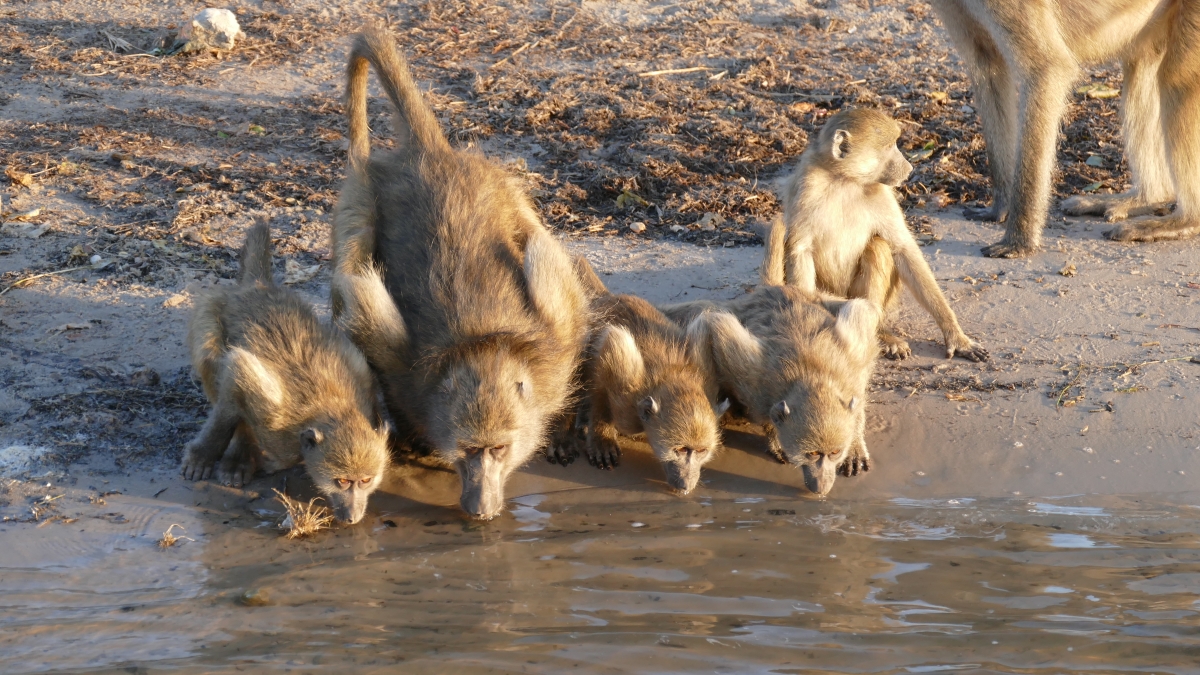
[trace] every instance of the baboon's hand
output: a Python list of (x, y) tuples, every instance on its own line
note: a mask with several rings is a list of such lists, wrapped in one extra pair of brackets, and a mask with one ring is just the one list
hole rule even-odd
[(1015, 244), (1002, 240), (1001, 242), (985, 247), (981, 251), (984, 256), (994, 258), (1018, 258), (1027, 257), (1037, 252), (1038, 247)]
[(947, 341), (946, 349), (947, 351), (947, 358), (952, 358), (956, 356), (975, 362), (987, 361), (990, 357), (989, 351), (965, 335), (961, 335)]
[(1106, 232), (1105, 236), (1111, 240), (1118, 241), (1134, 241), (1145, 242), (1182, 239), (1195, 236), (1200, 233), (1200, 220), (1182, 218), (1176, 215), (1166, 217), (1156, 218), (1143, 218), (1126, 223)]
[(567, 466), (574, 462), (579, 454), (578, 448), (571, 443), (565, 442), (561, 442), (556, 439), (550, 445), (545, 448), (544, 453), (549, 462), (563, 466)]
[(608, 470), (616, 468), (619, 464), (621, 452), (618, 444), (613, 440), (603, 437), (598, 437), (591, 440), (587, 446), (587, 455), (590, 464), (596, 468)]
[(181, 474), (188, 481), (204, 480), (212, 477), (214, 468), (214, 463), (201, 461), (196, 457), (194, 452), (190, 448), (185, 451), (184, 458), (181, 469)]
[(848, 454), (844, 461), (838, 467), (838, 473), (843, 476), (847, 477), (856, 476), (860, 473), (865, 473), (870, 470), (870, 456), (864, 440), (860, 437), (848, 450)]
[(785, 464), (789, 463), (785, 452), (782, 446), (778, 440), (777, 435), (773, 430), (768, 430), (766, 434), (767, 450), (778, 463)]
[(220, 463), (217, 474), (221, 483), (227, 486), (238, 488), (243, 487), (251, 481), (256, 467), (252, 459), (243, 457), (230, 461), (224, 460)]

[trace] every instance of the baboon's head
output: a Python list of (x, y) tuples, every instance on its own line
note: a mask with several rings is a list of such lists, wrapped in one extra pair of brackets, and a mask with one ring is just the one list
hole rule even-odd
[(867, 109), (846, 109), (832, 116), (820, 132), (814, 151), (815, 161), (839, 176), (863, 184), (880, 183), (894, 187), (901, 185), (914, 169), (897, 147), (896, 143), (901, 133), (900, 125), (884, 113)]
[(389, 462), (387, 428), (376, 428), (358, 410), (341, 415), (331, 415), (300, 432), (301, 451), (308, 472), (318, 489), (329, 503), (336, 518), (342, 523), (351, 524), (359, 522), (365, 514), (369, 496), (379, 487)]
[(456, 467), (462, 481), (461, 506), (472, 517), (488, 521), (500, 513), (504, 505), (504, 485), (509, 475), (529, 458), (538, 448), (544, 425), (544, 417), (535, 402), (531, 373), (524, 359), (503, 347), (470, 354), (450, 365), (434, 396), (434, 408), (431, 416), (430, 439), (439, 457)]
[(799, 362), (786, 364), (784, 368), (791, 385), (786, 395), (770, 409), (770, 418), (789, 463), (804, 470), (806, 486), (822, 497), (830, 491), (836, 478), (838, 467), (849, 457), (851, 448), (859, 439), (862, 432), (866, 387), (878, 348), (877, 338), (878, 312), (867, 300), (851, 300), (842, 306), (834, 322), (817, 333), (801, 351)]
[(638, 413), (643, 425), (647, 442), (662, 465), (669, 487), (683, 495), (694, 489), (699, 480), (702, 467), (714, 458), (722, 446), (718, 419), (729, 407), (728, 399), (714, 407), (705, 393), (701, 376), (694, 368), (677, 368), (651, 390), (650, 394), (638, 403)]

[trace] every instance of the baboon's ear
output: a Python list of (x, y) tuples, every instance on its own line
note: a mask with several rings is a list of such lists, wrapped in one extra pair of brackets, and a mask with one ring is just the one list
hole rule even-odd
[(600, 369), (623, 386), (635, 386), (645, 378), (645, 366), (643, 358), (630, 332), (623, 327), (610, 325), (604, 329), (597, 346), (596, 356)]
[(846, 302), (838, 312), (834, 333), (850, 355), (857, 360), (871, 360), (878, 352), (877, 331), (880, 317), (877, 308), (870, 302), (864, 299), (854, 299)]
[(848, 410), (854, 412), (858, 407), (860, 402), (858, 397), (852, 397), (847, 405)]
[(770, 416), (772, 421), (776, 426), (780, 425), (790, 416), (791, 412), (790, 408), (786, 400), (782, 400), (773, 406), (770, 412)]
[(718, 418), (726, 413), (731, 406), (731, 402), (728, 397), (720, 402), (717, 406), (715, 410), (716, 415)]
[(339, 273), (334, 275), (331, 285), (331, 296), (341, 308), (335, 315), (335, 321), (376, 367), (383, 371), (402, 369), (401, 355), (408, 345), (408, 336), (405, 324), (383, 281), (381, 273), (378, 269), (368, 267), (357, 275)]
[(282, 405), (285, 393), (282, 382), (276, 374), (251, 352), (236, 346), (228, 352), (228, 358), (237, 387), (246, 398), (251, 406), (259, 408), (264, 405), (272, 408)]
[(532, 388), (530, 384), (522, 381), (517, 383), (516, 386), (518, 394), (524, 399), (528, 399), (532, 392)]
[(831, 153), (834, 159), (840, 160), (850, 153), (851, 147), (851, 136), (850, 132), (844, 129), (837, 129), (834, 133), (831, 146)]
[(660, 408), (658, 401), (652, 396), (648, 396), (638, 404), (639, 416), (644, 423), (653, 417), (658, 415)]
[(309, 450), (320, 444), (324, 439), (323, 433), (318, 428), (306, 428), (301, 433), (302, 450)]
[(560, 339), (571, 340), (577, 327), (574, 319), (589, 304), (577, 275), (574, 262), (553, 238), (538, 227), (530, 237), (526, 246), (524, 261), (524, 270), (528, 292), (534, 307)]

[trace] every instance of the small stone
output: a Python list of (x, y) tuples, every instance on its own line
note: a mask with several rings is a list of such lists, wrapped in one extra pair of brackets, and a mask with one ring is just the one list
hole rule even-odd
[(963, 105), (961, 108), (961, 112), (965, 114), (973, 114), (975, 111), (975, 109), (968, 105)]
[(161, 377), (154, 369), (146, 367), (135, 370), (130, 376), (130, 384), (139, 387), (151, 387), (158, 386), (161, 381)]
[(181, 29), (175, 44), (170, 51), (184, 53), (206, 50), (233, 50), (236, 39), (242, 32), (234, 14), (227, 9), (207, 8), (198, 13), (190, 22)]
[(252, 589), (244, 592), (238, 599), (239, 603), (245, 606), (252, 607), (266, 606), (270, 604), (270, 600), (269, 593), (264, 589)]
[(647, 229), (645, 223), (640, 221), (636, 221), (629, 224), (629, 230), (635, 233), (642, 233)]
[(674, 224), (669, 228), (672, 232), (677, 233), (685, 232), (687, 229), (686, 227), (678, 224)]
[(1019, 441), (1015, 441), (1012, 446), (1018, 448), (1025, 447), (1023, 443)]
[(94, 265), (101, 263), (102, 258), (99, 254), (95, 254), (90, 257), (89, 262)]

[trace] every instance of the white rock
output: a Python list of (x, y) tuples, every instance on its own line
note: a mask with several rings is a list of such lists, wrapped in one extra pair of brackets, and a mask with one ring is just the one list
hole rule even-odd
[(673, 232), (678, 233), (686, 231), (687, 229), (686, 227), (678, 224), (673, 224), (669, 229)]
[(637, 221), (630, 223), (629, 228), (632, 232), (637, 233), (641, 233), (645, 231), (646, 227), (645, 223), (640, 221)]
[(206, 49), (230, 50), (234, 48), (236, 39), (242, 32), (234, 14), (227, 9), (207, 8), (198, 13), (191, 21), (182, 28), (176, 42), (176, 46), (179, 51), (186, 52), (198, 51)]

